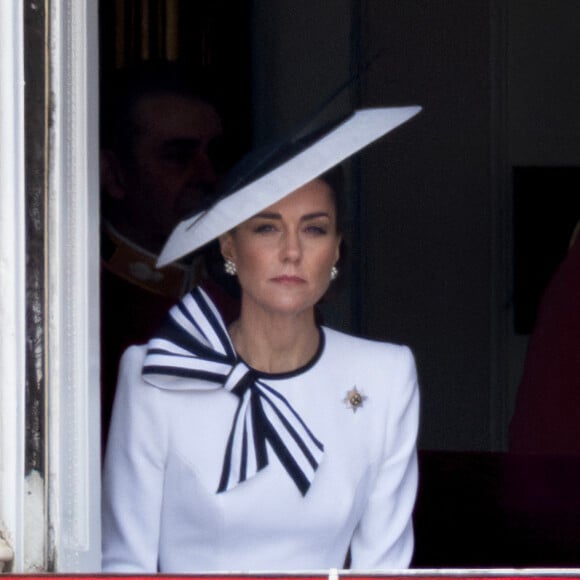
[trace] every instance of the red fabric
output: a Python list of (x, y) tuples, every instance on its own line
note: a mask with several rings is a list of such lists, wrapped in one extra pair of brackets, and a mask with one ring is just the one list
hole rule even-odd
[(522, 381), (519, 387), (515, 412), (510, 427), (510, 451), (521, 453), (566, 454), (580, 455), (580, 237), (570, 250), (551, 281), (541, 301), (536, 324), (529, 344)]

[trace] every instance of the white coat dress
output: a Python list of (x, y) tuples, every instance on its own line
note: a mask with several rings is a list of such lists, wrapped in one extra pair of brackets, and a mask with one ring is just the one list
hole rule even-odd
[(130, 347), (123, 356), (105, 464), (103, 486), (103, 571), (122, 573), (173, 573), (325, 570), (342, 567), (350, 547), (352, 569), (389, 570), (408, 568), (413, 550), (412, 512), (417, 488), (416, 444), (419, 400), (415, 366), (411, 352), (407, 347), (357, 338), (323, 327), (319, 352), (309, 364), (293, 372), (277, 375), (258, 373), (260, 381), (282, 395), (325, 448), (307, 493), (302, 494), (276, 455), (269, 449), (269, 464), (257, 474), (226, 491), (216, 493), (224, 462), (224, 455), (239, 399), (226, 389), (194, 390), (195, 379), (175, 382), (153, 380), (142, 372), (148, 346)]

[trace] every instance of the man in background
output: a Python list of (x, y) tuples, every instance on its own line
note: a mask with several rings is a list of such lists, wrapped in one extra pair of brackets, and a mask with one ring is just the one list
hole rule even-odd
[[(129, 345), (147, 342), (173, 304), (204, 277), (199, 260), (171, 265), (159, 270), (155, 266), (157, 256), (170, 233), (179, 221), (211, 202), (218, 178), (226, 162), (223, 145), (223, 128), (214, 84), (203, 71), (184, 71), (177, 66), (164, 64), (141, 66), (117, 73), (110, 79), (104, 79), (101, 113), (101, 173), (102, 207), (101, 257), (102, 269), (101, 294), (101, 352), (103, 436), (105, 441), (113, 401), (120, 355)], [(226, 312), (231, 305), (225, 297), (222, 301)]]

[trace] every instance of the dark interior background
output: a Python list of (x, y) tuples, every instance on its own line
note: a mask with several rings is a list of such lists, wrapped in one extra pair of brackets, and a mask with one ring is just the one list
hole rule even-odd
[[(101, 0), (101, 66), (104, 71), (140, 59), (166, 59), (200, 63), (219, 70), (231, 92), (232, 127), (240, 140), (240, 151), (254, 141), (283, 134), (339, 85), (372, 62), (366, 73), (333, 103), (333, 110), (372, 105), (422, 104), (421, 115), (348, 165), (351, 200), (350, 265), (345, 290), (325, 314), (330, 322), (346, 330), (411, 346), (417, 358), (422, 391), (421, 484), (416, 516), (417, 567), (580, 565), (580, 469), (573, 458), (513, 458), (507, 452), (507, 435), (527, 343), (541, 291), (561, 258), (579, 214), (577, 186), (580, 163), (580, 74), (580, 2), (573, 0), (282, 0), (133, 1)], [(142, 22), (144, 6), (149, 19), (144, 42)]]

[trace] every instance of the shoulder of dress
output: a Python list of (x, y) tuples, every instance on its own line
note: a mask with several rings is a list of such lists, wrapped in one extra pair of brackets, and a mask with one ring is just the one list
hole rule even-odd
[(143, 344), (139, 345), (133, 345), (128, 347), (123, 353), (121, 359), (121, 366), (131, 366), (135, 365), (139, 368), (141, 368), (147, 352), (148, 344)]
[(133, 384), (137, 382), (142, 383), (142, 370), (147, 351), (147, 345), (133, 345), (127, 348), (122, 354), (119, 365), (118, 379), (118, 383), (128, 383)]
[(115, 401), (122, 400), (127, 404), (134, 405), (140, 408), (144, 405), (156, 404), (150, 402), (158, 399), (157, 389), (151, 388), (150, 384), (143, 380), (142, 370), (147, 350), (147, 345), (137, 345), (128, 347), (124, 352), (120, 361), (118, 375), (115, 392)]
[(353, 335), (333, 329), (327, 327), (323, 327), (325, 335), (326, 345), (331, 348), (352, 350), (353, 354), (367, 356), (381, 356), (400, 357), (405, 359), (412, 358), (412, 353), (410, 348), (405, 345), (389, 342), (370, 339)]
[[(385, 390), (391, 393), (397, 390), (396, 385), (404, 386), (416, 383), (417, 375), (415, 360), (412, 352), (409, 346), (357, 337), (330, 329), (325, 329), (325, 353), (327, 363), (340, 369), (346, 375), (360, 382), (359, 389), (365, 382), (371, 389), (371, 385), (381, 390)], [(385, 389), (386, 384), (389, 388)]]

